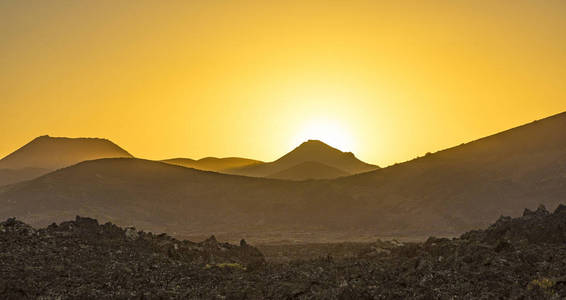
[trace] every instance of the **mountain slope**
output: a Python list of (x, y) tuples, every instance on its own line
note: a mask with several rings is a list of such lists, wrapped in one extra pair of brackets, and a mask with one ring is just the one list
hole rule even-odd
[(102, 158), (121, 157), (132, 157), (129, 153), (110, 141), (105, 139), (91, 138), (69, 138), (59, 137), (41, 136), (36, 138), (27, 144), (0, 160), (0, 169), (13, 169), (32, 168), (55, 169), (75, 164), (82, 161)]
[(221, 158), (211, 157), (208, 157), (196, 160), (185, 158), (178, 158), (162, 160), (164, 162), (170, 164), (177, 165), (200, 170), (220, 172), (226, 170), (236, 168), (246, 167), (248, 166), (262, 164), (263, 162), (256, 160), (244, 158), (235, 157)]
[(0, 169), (0, 186), (4, 185), (11, 184), (35, 178), (53, 171), (49, 169), (37, 168), (23, 168), (21, 169)]
[[(123, 225), (133, 225), (153, 231), (189, 234), (196, 232), (222, 232), (229, 228), (250, 230), (259, 226), (266, 211), (271, 213), (264, 217), (274, 220), (282, 220), (287, 224), (295, 219), (292, 212), (290, 217), (284, 214), (290, 212), (284, 207), (295, 209), (291, 203), (301, 197), (296, 183), (269, 179), (235, 176), (203, 171), (152, 161), (124, 158), (87, 161), (51, 173), (34, 180), (0, 188), (0, 216), (18, 216), (33, 224), (49, 224), (55, 220), (66, 219), (79, 213)], [(294, 200), (287, 201), (290, 194)], [(282, 207), (281, 213), (276, 211)]]
[(307, 161), (294, 166), (289, 168), (282, 171), (277, 172), (265, 177), (272, 178), (290, 180), (298, 180), (321, 179), (328, 179), (341, 177), (351, 175), (351, 174), (335, 168), (317, 162)]
[(542, 204), (553, 210), (566, 196), (566, 112), (558, 115), (404, 163), (371, 172), (331, 180), (299, 181), (288, 181), (227, 175), (184, 168), (157, 162), (134, 159), (105, 159), (85, 162), (49, 174), (34, 180), (0, 188), (0, 219), (15, 216), (35, 225), (43, 225), (79, 214), (154, 231), (163, 231), (186, 236), (216, 234), (241, 237), (243, 232), (251, 240), (293, 239), (305, 241), (347, 239), (373, 239), (377, 236), (416, 237), (427, 235), (454, 235), (487, 225), (501, 215), (519, 216), (523, 207), (535, 207)]
[(0, 186), (14, 183), (35, 178), (48, 173), (56, 169), (72, 165), (82, 161), (102, 158), (123, 157), (132, 157), (129, 153), (110, 141), (105, 139), (91, 138), (68, 138), (44, 136), (40, 136), (7, 156), (0, 160)]
[(501, 215), (519, 215), (522, 207), (544, 205), (554, 207), (566, 197), (566, 123), (566, 112), (534, 122), (468, 143), (400, 164), (372, 172), (335, 180), (337, 185), (351, 188), (351, 194), (362, 201), (380, 201), (380, 211), (374, 210), (375, 214), (385, 211), (390, 211), (383, 221), (389, 222), (400, 231), (420, 226), (438, 231), (455, 232), (487, 226), (490, 220)]
[[(313, 162), (322, 164), (332, 168), (333, 170), (337, 169), (348, 174), (354, 174), (371, 171), (380, 168), (376, 166), (359, 161), (351, 152), (343, 152), (337, 149), (333, 148), (322, 142), (317, 140), (310, 140), (303, 143), (290, 152), (273, 162), (230, 170), (225, 171), (228, 173), (256, 177), (266, 177), (278, 173), (306, 162)], [(305, 174), (297, 174), (297, 177), (292, 179), (297, 180), (301, 178), (310, 178)], [(333, 178), (328, 174), (321, 174), (321, 176), (314, 178)], [(301, 170), (299, 168), (294, 171)]]

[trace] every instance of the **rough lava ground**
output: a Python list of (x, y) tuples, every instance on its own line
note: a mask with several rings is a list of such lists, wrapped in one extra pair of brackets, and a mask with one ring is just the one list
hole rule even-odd
[[(123, 229), (109, 223), (100, 226), (95, 219), (82, 218), (37, 230), (12, 218), (0, 224), (0, 298), (11, 299), (33, 298), (52, 299), (81, 298), (146, 298), (243, 299), (496, 299), (566, 299), (566, 206), (561, 205), (551, 214), (542, 206), (535, 211), (526, 210), (521, 218), (502, 217), (486, 230), (471, 231), (453, 239), (431, 237), (424, 243), (403, 243), (378, 241), (370, 244), (346, 244), (334, 247), (321, 247), (318, 259), (295, 259), (285, 262), (266, 261), (257, 248), (250, 246), (244, 241), (238, 246), (217, 242), (213, 237), (201, 243), (177, 240), (168, 236), (141, 232), (131, 228)], [(331, 249), (338, 249), (341, 254), (350, 246), (355, 255), (339, 255)], [(285, 245), (280, 245), (280, 250), (285, 251)]]

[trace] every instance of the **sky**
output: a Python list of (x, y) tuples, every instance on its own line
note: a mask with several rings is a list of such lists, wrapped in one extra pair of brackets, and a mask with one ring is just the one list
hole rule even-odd
[(333, 1), (227, 1), (117, 1), (113, 0), (57, 1), (0, 0), (0, 158), (40, 135), (108, 138), (138, 157), (152, 159), (179, 157), (238, 156), (271, 161), (291, 150), (307, 138), (320, 139), (344, 151), (352, 151), (362, 160), (384, 166), (466, 142), (566, 110), (566, 0), (459, 1)]

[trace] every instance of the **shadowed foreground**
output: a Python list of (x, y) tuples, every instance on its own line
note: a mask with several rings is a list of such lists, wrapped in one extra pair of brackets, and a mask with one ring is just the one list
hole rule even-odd
[(0, 224), (0, 294), (2, 298), (146, 298), (168, 297), (226, 299), (294, 298), (303, 299), (352, 299), (375, 298), (396, 299), (465, 298), (566, 298), (566, 206), (561, 205), (551, 214), (542, 206), (535, 211), (526, 210), (521, 218), (502, 217), (487, 229), (465, 233), (460, 238), (446, 239), (430, 238), (424, 243), (377, 242), (363, 245), (353, 244), (354, 255), (333, 258), (334, 252), (328, 248), (321, 249), (320, 258), (303, 260), (298, 257), (287, 263), (266, 262), (260, 252), (243, 241), (240, 246), (218, 243), (213, 237), (201, 243), (176, 240), (165, 235), (155, 235), (121, 228), (109, 223), (100, 226), (94, 219), (82, 218), (36, 230), (12, 218)]

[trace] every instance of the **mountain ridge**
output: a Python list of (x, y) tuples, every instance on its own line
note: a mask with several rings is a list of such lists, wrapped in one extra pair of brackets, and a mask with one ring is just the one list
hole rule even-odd
[(21, 147), (17, 149), (0, 160), (0, 186), (19, 182), (32, 179), (50, 172), (57, 169), (75, 164), (82, 161), (108, 157), (133, 157), (132, 155), (108, 139), (96, 138), (83, 138), (51, 137), (47, 135), (43, 135), (35, 138)]
[(71, 217), (80, 213), (126, 225), (134, 224), (140, 228), (188, 236), (214, 232), (230, 237), (246, 233), (251, 240), (262, 241), (286, 238), (305, 241), (337, 239), (341, 236), (348, 236), (350, 240), (375, 236), (414, 237), (430, 235), (451, 236), (473, 229), (484, 227), (500, 215), (521, 215), (521, 207), (532, 207), (542, 204), (551, 209), (557, 206), (566, 196), (566, 112), (459, 146), (404, 163), (366, 173), (328, 180), (292, 181), (229, 175), (184, 168), (163, 163), (129, 158), (112, 158), (85, 162), (49, 174), (34, 180), (0, 189), (0, 218), (15, 216), (33, 224), (46, 224)]
[[(347, 174), (354, 174), (371, 171), (380, 168), (377, 166), (368, 164), (357, 159), (353, 153), (349, 152), (343, 152), (326, 144), (319, 140), (307, 140), (275, 161), (262, 164), (228, 170), (227, 173), (254, 177), (268, 177), (273, 174), (277, 174), (306, 162), (315, 162), (341, 171), (337, 173), (343, 172)], [(312, 179), (320, 179), (335, 178), (321, 172), (320, 175)], [(304, 178), (306, 174), (296, 173), (295, 181), (298, 178)], [(288, 170), (288, 174), (295, 173)]]
[(261, 164), (264, 162), (257, 160), (252, 159), (237, 157), (226, 157), (222, 158), (214, 157), (205, 157), (197, 160), (188, 158), (174, 158), (162, 160), (160, 161), (167, 163), (186, 167), (193, 168), (206, 171), (212, 171), (221, 172), (226, 170), (248, 166), (253, 165)]
[(37, 137), (0, 160), (0, 168), (5, 169), (38, 168), (55, 169), (71, 165), (86, 160), (109, 157), (133, 157), (131, 154), (106, 138), (82, 138), (52, 137), (47, 135)]

